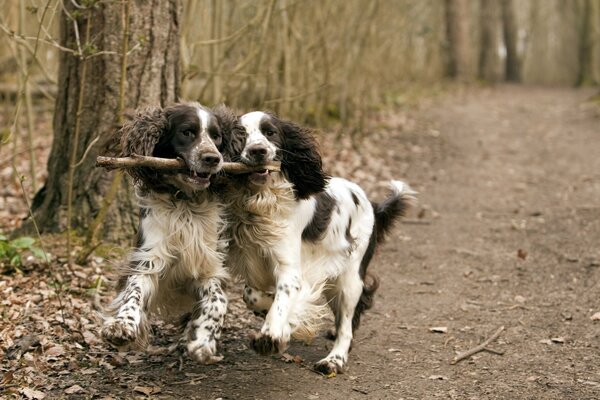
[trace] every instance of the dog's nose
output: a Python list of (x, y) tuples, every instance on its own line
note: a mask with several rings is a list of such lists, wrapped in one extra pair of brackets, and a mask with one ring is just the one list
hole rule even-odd
[(219, 156), (215, 154), (206, 154), (201, 157), (202, 164), (209, 167), (213, 167), (219, 164), (220, 160)]
[(257, 160), (261, 160), (265, 158), (267, 151), (266, 147), (260, 146), (253, 146), (252, 148), (248, 149), (248, 152), (249, 156)]

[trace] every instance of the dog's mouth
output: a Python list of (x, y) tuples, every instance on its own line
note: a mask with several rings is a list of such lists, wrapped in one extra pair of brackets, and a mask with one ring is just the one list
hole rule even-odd
[(208, 172), (199, 172), (191, 170), (184, 175), (185, 180), (197, 186), (204, 188), (210, 186), (210, 179), (212, 174)]
[(253, 172), (249, 174), (249, 181), (252, 183), (256, 185), (263, 185), (267, 182), (270, 175), (270, 171), (266, 169), (258, 171), (254, 172)]

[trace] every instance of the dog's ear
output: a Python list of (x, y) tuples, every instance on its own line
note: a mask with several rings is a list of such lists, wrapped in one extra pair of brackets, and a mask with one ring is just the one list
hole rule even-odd
[(121, 129), (121, 140), (122, 156), (127, 157), (134, 155), (152, 156), (156, 145), (165, 133), (168, 127), (168, 121), (166, 113), (161, 107), (148, 107), (144, 109), (136, 111), (133, 115), (128, 115), (128, 121), (124, 123)]
[[(123, 125), (120, 130), (121, 142), (121, 157), (127, 157), (134, 155), (152, 156), (157, 145), (168, 129), (168, 121), (166, 111), (160, 107), (148, 107), (127, 116), (128, 120)], [(148, 168), (132, 168), (127, 171), (134, 179), (143, 181), (147, 183), (155, 180), (157, 176), (157, 172)]]
[(219, 149), (225, 161), (233, 161), (238, 160), (241, 153), (245, 145), (246, 137), (246, 132), (240, 123), (239, 118), (232, 110), (224, 105), (218, 105), (213, 111), (221, 130), (222, 138), (222, 142)]
[(311, 195), (323, 191), (328, 181), (328, 177), (323, 170), (322, 165), (322, 160), (316, 140), (309, 129), (297, 125), (289, 121), (280, 120), (280, 127), (283, 134), (282, 171), (294, 185), (297, 198), (302, 199), (306, 199)]

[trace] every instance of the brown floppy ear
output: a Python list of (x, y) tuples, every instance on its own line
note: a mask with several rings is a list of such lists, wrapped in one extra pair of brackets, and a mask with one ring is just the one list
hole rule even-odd
[(121, 128), (121, 138), (122, 156), (127, 157), (135, 154), (147, 156), (152, 156), (154, 148), (166, 131), (168, 127), (168, 122), (165, 111), (160, 107), (148, 107), (141, 110), (137, 110)]
[(219, 149), (225, 161), (238, 161), (245, 144), (246, 138), (246, 132), (239, 120), (239, 117), (229, 108), (224, 105), (220, 105), (212, 110), (218, 122), (222, 136), (222, 142)]
[(305, 199), (312, 195), (323, 191), (328, 182), (329, 178), (322, 168), (322, 159), (317, 142), (308, 128), (301, 127), (289, 121), (280, 120), (280, 124), (283, 134), (283, 139), (282, 170), (293, 184), (297, 198), (301, 199)]
[[(148, 107), (141, 110), (137, 110), (134, 114), (128, 116), (128, 120), (123, 125), (120, 130), (121, 142), (121, 157), (127, 157), (134, 155), (152, 156), (154, 152), (155, 147), (166, 133), (168, 129), (168, 121), (165, 110), (160, 107)], [(146, 168), (131, 168), (126, 171), (137, 181), (141, 181), (148, 185), (152, 185), (158, 177), (158, 173), (152, 169)]]

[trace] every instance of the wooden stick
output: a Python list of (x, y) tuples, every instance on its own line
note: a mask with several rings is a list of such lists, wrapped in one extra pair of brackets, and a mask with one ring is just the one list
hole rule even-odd
[(464, 359), (465, 359), (481, 351), (486, 350), (486, 347), (498, 337), (505, 328), (504, 326), (501, 326), (494, 334), (479, 345), (471, 349), (461, 353), (457, 354), (455, 358), (449, 363), (453, 365)]
[[(115, 157), (108, 157), (98, 156), (96, 162), (96, 167), (103, 167), (108, 169), (127, 168), (145, 167), (162, 170), (183, 170), (187, 169), (185, 162), (181, 159), (168, 159), (146, 156), (132, 155), (134, 156), (121, 158)], [(224, 162), (222, 169), (226, 172), (237, 174), (250, 173), (267, 169), (270, 171), (280, 171), (280, 162), (273, 162), (265, 165), (255, 166), (250, 166), (240, 163)]]

